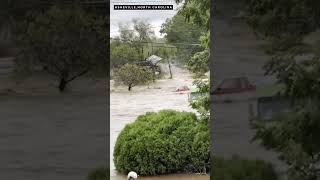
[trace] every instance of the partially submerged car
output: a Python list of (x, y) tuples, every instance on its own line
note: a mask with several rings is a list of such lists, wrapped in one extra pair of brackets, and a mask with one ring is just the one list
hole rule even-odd
[(284, 90), (284, 86), (280, 84), (270, 84), (259, 87), (257, 91), (257, 98), (249, 103), (249, 116), (252, 117), (257, 117), (264, 120), (269, 121), (276, 115), (282, 113), (284, 113), (292, 111), (293, 107), (293, 106), (289, 99), (283, 96), (282, 96), (280, 92)]
[(249, 82), (248, 78), (246, 77), (235, 77), (231, 78), (227, 78), (221, 81), (218, 85), (210, 94), (214, 96), (213, 99), (214, 102), (229, 102), (241, 100), (247, 100), (251, 98), (251, 96), (255, 96), (254, 92), (256, 91), (256, 86)]
[(256, 86), (250, 83), (247, 77), (236, 77), (234, 78), (228, 78), (223, 80), (217, 87), (213, 92), (212, 94), (215, 95), (229, 94), (247, 92), (256, 90)]
[(190, 90), (188, 86), (181, 86), (177, 88), (176, 88), (175, 92), (189, 91)]
[(282, 113), (290, 112), (292, 110), (292, 106), (289, 100), (286, 98), (282, 96), (270, 96), (268, 97), (259, 97), (256, 102), (253, 102), (249, 103), (249, 115), (252, 119), (252, 117), (257, 117), (263, 120), (270, 121), (276, 115)]

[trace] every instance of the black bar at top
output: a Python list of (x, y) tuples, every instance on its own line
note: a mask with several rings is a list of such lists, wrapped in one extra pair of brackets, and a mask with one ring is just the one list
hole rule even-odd
[(173, 5), (114, 5), (114, 10), (173, 10)]

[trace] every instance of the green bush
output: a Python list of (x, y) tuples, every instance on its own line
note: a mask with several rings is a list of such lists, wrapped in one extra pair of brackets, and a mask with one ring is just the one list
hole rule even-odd
[(91, 172), (90, 173), (87, 178), (87, 180), (108, 180), (110, 179), (109, 175), (110, 177), (110, 172), (108, 168), (98, 168)]
[(210, 160), (210, 137), (209, 130), (205, 121), (199, 121), (194, 113), (184, 112), (179, 112), (172, 110), (163, 110), (157, 113), (152, 112), (147, 113), (138, 117), (134, 123), (127, 125), (118, 137), (114, 151), (114, 162), (117, 170), (122, 173), (127, 173), (130, 171), (135, 171), (141, 175), (155, 175), (171, 173), (186, 172), (203, 172), (204, 167)]
[(265, 162), (261, 160), (249, 160), (243, 159), (236, 157), (229, 159), (217, 158), (213, 158), (212, 163), (213, 167), (211, 169), (211, 173), (210, 178), (212, 180), (277, 180), (278, 178), (276, 173), (272, 165), (272, 164)]

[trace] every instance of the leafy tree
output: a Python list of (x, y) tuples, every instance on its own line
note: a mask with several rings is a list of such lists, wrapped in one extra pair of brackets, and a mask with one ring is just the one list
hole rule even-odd
[(192, 102), (191, 101), (191, 106), (194, 110), (195, 108), (201, 116), (201, 119), (207, 121), (205, 122), (209, 122), (210, 118), (210, 93), (209, 95), (210, 86), (209, 82), (204, 82), (200, 80), (196, 80), (194, 83), (198, 88), (199, 89), (199, 93), (203, 93), (204, 95), (200, 97), (196, 100)]
[(13, 30), (14, 32), (15, 28), (19, 21), (23, 20), (27, 20), (30, 18), (26, 18), (31, 14), (35, 15), (35, 14), (39, 13), (40, 7), (40, 0), (26, 0), (22, 3), (18, 0), (5, 0), (0, 2), (0, 56), (2, 55), (7, 56), (11, 56), (15, 55), (14, 49), (14, 45), (12, 41), (14, 37)]
[[(163, 24), (162, 25), (160, 32), (163, 34), (165, 34), (165, 38), (169, 44), (172, 43), (197, 44), (200, 43), (199, 39), (201, 35), (205, 32), (204, 28), (201, 27), (191, 22), (186, 21), (185, 17), (184, 16), (180, 14), (176, 14), (172, 19), (167, 19), (165, 23)], [(203, 48), (198, 46), (192, 45), (180, 45), (182, 46), (177, 45), (177, 52), (176, 56), (180, 63), (185, 64), (186, 64), (195, 53), (203, 49)]]
[(319, 179), (319, 161), (320, 145), (318, 142), (320, 135), (319, 130), (320, 126), (319, 119), (320, 115), (319, 106), (312, 103), (304, 104), (296, 108), (293, 112), (280, 114), (273, 118), (274, 122), (272, 124), (268, 124), (259, 119), (252, 120), (252, 127), (257, 130), (253, 140), (259, 140), (263, 146), (278, 153), (280, 159), (284, 161), (289, 166), (288, 173), (289, 179), (315, 180)]
[(248, 20), (249, 24), (255, 31), (263, 37), (282, 39), (282, 40), (296, 38), (301, 38), (301, 36), (305, 35), (319, 28), (320, 24), (320, 12), (319, 14), (320, 6), (320, 2), (316, 0), (303, 0), (299, 1), (293, 0), (247, 0), (247, 8)]
[(136, 48), (129, 42), (122, 42), (118, 40), (113, 40), (110, 45), (111, 49), (110, 54), (111, 52), (110, 59), (110, 63), (111, 69), (113, 69), (123, 65), (127, 63), (132, 63), (140, 60), (140, 55)]
[(201, 52), (196, 53), (192, 59), (190, 60), (189, 67), (190, 70), (195, 73), (198, 73), (199, 67), (202, 68), (206, 67), (205, 69), (201, 69), (201, 73), (209, 69), (209, 63), (210, 49), (209, 51), (210, 43), (210, 5), (211, 1), (209, 0), (200, 1), (194, 0), (188, 0), (184, 1), (180, 0), (176, 0), (177, 3), (182, 3), (183, 1), (183, 5), (182, 7), (179, 11), (178, 13), (183, 15), (189, 21), (202, 27), (206, 30), (199, 38), (199, 40), (201, 43), (204, 50)]
[(148, 68), (132, 64), (126, 64), (114, 70), (114, 77), (115, 81), (123, 83), (124, 85), (128, 86), (128, 90), (131, 91), (132, 87), (137, 86), (135, 85), (145, 84), (151, 81), (152, 79), (153, 74), (152, 73)]
[(206, 50), (199, 52), (195, 53), (188, 62), (188, 69), (196, 74), (196, 76), (201, 76), (207, 72), (209, 71), (209, 61), (208, 63), (209, 55), (209, 49), (206, 49)]
[[(191, 23), (196, 24), (200, 27), (204, 28), (205, 32), (199, 37), (199, 41), (204, 49), (204, 50), (193, 55), (192, 59), (188, 63), (189, 70), (194, 73), (196, 73), (198, 77), (204, 76), (209, 69), (209, 64), (210, 48), (209, 50), (210, 42), (210, 5), (211, 1), (209, 0), (200, 1), (194, 0), (176, 0), (177, 3), (184, 3), (182, 7), (178, 13), (184, 16), (187, 20), (193, 22)], [(197, 110), (202, 116), (202, 118), (209, 122), (210, 116), (210, 98), (209, 94), (210, 86), (209, 82), (195, 81), (196, 84), (200, 90), (201, 93), (207, 93), (207, 95), (202, 97), (196, 101), (191, 103), (192, 107)]]
[(141, 48), (141, 56), (142, 60), (145, 58), (144, 53), (144, 46), (146, 42), (150, 42), (151, 40), (154, 36), (154, 32), (151, 25), (148, 21), (141, 19), (133, 19), (133, 23), (134, 29), (137, 34), (137, 40)]
[(148, 21), (141, 19), (133, 19), (133, 25), (134, 29), (137, 33), (138, 35), (137, 37), (139, 42), (146, 41), (150, 41), (153, 36), (154, 36), (154, 32), (151, 25)]
[(206, 27), (207, 30), (211, 29), (210, 28), (210, 13), (211, 1), (209, 0), (198, 1), (196, 0), (176, 0), (177, 3), (183, 3), (183, 7), (182, 8), (179, 12), (180, 13), (187, 18), (188, 21), (191, 21), (201, 26)]
[(178, 13), (173, 18), (169, 19), (167, 19), (165, 23), (161, 25), (160, 33), (165, 34), (165, 36), (164, 36), (169, 43), (199, 43), (199, 38), (205, 30), (205, 29), (196, 24), (193, 23), (189, 21), (186, 21), (186, 19), (182, 14)]
[(59, 90), (64, 91), (68, 83), (81, 76), (90, 72), (94, 72), (101, 69), (106, 71), (108, 64), (108, 55), (107, 53), (108, 43), (106, 35), (107, 29), (106, 21), (102, 18), (88, 14), (80, 9), (60, 9), (56, 7), (52, 7), (50, 10), (38, 16), (30, 23), (25, 23), (18, 34), (17, 43), (19, 50), (19, 55), (16, 61), (18, 71), (36, 71), (40, 69), (57, 78), (59, 82)]
[[(112, 40), (111, 49), (111, 62), (112, 68), (116, 66), (125, 64), (126, 63), (131, 63), (134, 61), (141, 61), (145, 59), (146, 54), (144, 49), (148, 48), (147, 42), (151, 42), (154, 38), (154, 32), (152, 29), (151, 25), (148, 21), (141, 19), (133, 19), (132, 21), (133, 25), (133, 29), (130, 29), (130, 24), (119, 24), (119, 31), (120, 35)], [(124, 54), (121, 54), (122, 49)]]
[(27, 14), (31, 13), (32, 12), (39, 12), (41, 5), (41, 0), (26, 0), (22, 3), (18, 0), (8, 0), (4, 1), (1, 1), (0, 4), (0, 15), (1, 13), (0, 20), (0, 24), (2, 24), (5, 22), (11, 21), (11, 22), (23, 19), (25, 19)]
[(254, 140), (261, 140), (261, 142), (267, 149), (271, 149), (278, 152), (280, 159), (287, 163), (289, 167), (288, 175), (290, 179), (313, 180), (319, 179), (319, 163), (320, 145), (318, 139), (320, 137), (319, 114), (320, 103), (319, 94), (319, 58), (319, 43), (306, 40), (308, 36), (317, 37), (312, 35), (313, 32), (319, 29), (319, 22), (320, 10), (319, 1), (311, 0), (296, 1), (292, 0), (284, 0), (278, 1), (268, 0), (248, 1), (248, 7), (247, 11), (249, 24), (258, 35), (266, 40), (270, 44), (265, 51), (271, 56), (271, 60), (265, 65), (266, 74), (275, 75), (280, 83), (285, 85), (284, 95), (291, 100), (293, 108), (292, 112), (280, 114), (274, 117), (274, 123), (268, 124), (258, 119), (252, 119), (252, 127), (257, 131)]

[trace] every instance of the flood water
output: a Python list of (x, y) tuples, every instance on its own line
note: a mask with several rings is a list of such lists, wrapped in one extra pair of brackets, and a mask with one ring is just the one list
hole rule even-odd
[[(124, 128), (126, 124), (131, 123), (140, 115), (152, 111), (159, 111), (165, 109), (173, 109), (181, 111), (195, 111), (189, 106), (187, 93), (178, 93), (174, 92), (177, 87), (186, 85), (191, 86), (193, 81), (191, 75), (187, 71), (177, 67), (173, 67), (173, 79), (168, 79), (166, 78), (159, 80), (154, 84), (150, 85), (150, 87), (134, 87), (130, 93), (126, 87), (115, 87), (111, 86), (110, 103), (110, 117), (111, 121), (110, 138), (110, 180), (124, 180), (125, 176), (118, 174), (113, 163), (113, 149), (119, 133)], [(151, 180), (175, 180), (179, 179), (190, 180), (209, 180), (209, 175), (184, 175), (173, 175), (149, 177), (141, 177), (138, 179)]]
[(86, 180), (88, 175), (93, 169), (104, 166), (108, 161), (106, 156), (107, 148), (106, 142), (107, 134), (106, 107), (108, 106), (105, 93), (101, 93), (97, 94), (95, 90), (96, 95), (92, 93), (82, 94), (60, 94), (38, 95), (34, 96), (26, 95), (0, 95), (0, 179), (7, 180), (36, 180), (40, 179), (47, 180)]

